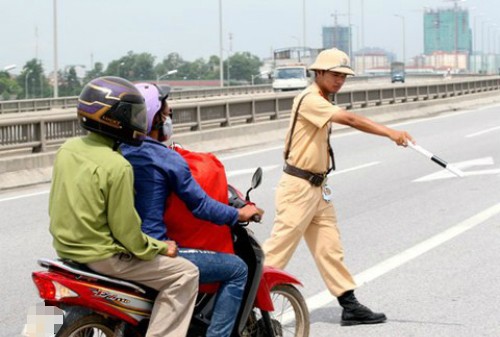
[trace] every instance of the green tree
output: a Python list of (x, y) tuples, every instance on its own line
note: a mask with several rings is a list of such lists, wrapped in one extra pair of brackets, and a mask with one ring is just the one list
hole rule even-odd
[(110, 62), (105, 72), (106, 75), (123, 77), (131, 81), (150, 80), (155, 78), (154, 63), (155, 57), (148, 53), (135, 54), (130, 50), (127, 55), (116, 60)]
[(46, 97), (50, 95), (51, 89), (48, 81), (44, 73), (43, 67), (41, 63), (38, 59), (32, 59), (26, 63), (20, 75), (16, 79), (18, 86), (22, 88), (19, 98), (35, 98)]
[(18, 84), (10, 75), (7, 71), (0, 71), (0, 99), (3, 100), (8, 100), (14, 97), (15, 98), (22, 90), (20, 86)]
[(170, 71), (177, 70), (177, 73), (169, 75), (168, 79), (183, 79), (184, 76), (183, 71), (184, 68), (188, 62), (184, 61), (181, 56), (177, 53), (170, 53), (167, 57), (163, 59), (160, 63), (155, 66), (155, 79), (163, 76)]
[(96, 78), (100, 77), (105, 75), (104, 69), (104, 65), (100, 62), (96, 62), (94, 65), (94, 68), (86, 72), (86, 74), (83, 80), (84, 85), (85, 84)]
[(155, 67), (156, 76), (160, 77), (164, 76), (168, 71), (177, 70), (177, 73), (169, 76), (168, 79), (175, 80), (211, 80), (219, 78), (219, 58), (216, 56), (211, 56), (207, 62), (202, 57), (192, 62), (185, 61), (178, 53), (171, 53)]
[(220, 73), (219, 68), (220, 70), (220, 64), (219, 60), (220, 60), (219, 56), (211, 55), (208, 62), (209, 72), (206, 79), (214, 80), (215, 79), (219, 79), (220, 77)]
[(150, 80), (155, 77), (154, 67), (155, 57), (148, 53), (142, 53), (134, 56), (134, 63), (130, 79), (134, 81), (139, 80)]
[(229, 73), (231, 81), (251, 81), (251, 76), (259, 73), (259, 69), (262, 63), (258, 57), (248, 52), (242, 52), (240, 53), (236, 53), (229, 57), (229, 59), (224, 61), (224, 70), (227, 70), (229, 64)]
[(209, 66), (204, 59), (200, 58), (192, 62), (187, 62), (182, 66), (180, 67), (179, 72), (183, 77), (181, 78), (188, 80), (202, 80), (206, 79), (209, 75), (210, 70)]
[(75, 96), (79, 95), (82, 89), (82, 85), (80, 81), (77, 76), (75, 66), (70, 66), (62, 75), (62, 80), (59, 85), (60, 96)]

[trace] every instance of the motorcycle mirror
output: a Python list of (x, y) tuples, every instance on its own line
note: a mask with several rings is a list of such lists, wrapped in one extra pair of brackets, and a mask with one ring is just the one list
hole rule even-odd
[(254, 189), (258, 187), (261, 184), (262, 180), (262, 176), (263, 172), (261, 168), (262, 167), (258, 167), (253, 176), (251, 185), (252, 189)]
[(249, 201), (249, 195), (250, 191), (256, 188), (261, 184), (262, 180), (262, 170), (259, 166), (252, 177), (251, 187), (248, 190), (246, 194), (246, 200)]

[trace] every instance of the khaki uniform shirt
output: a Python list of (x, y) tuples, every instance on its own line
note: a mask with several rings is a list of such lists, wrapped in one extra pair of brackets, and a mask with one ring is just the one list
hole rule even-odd
[(320, 89), (317, 84), (313, 83), (294, 99), (290, 124), (290, 128), (286, 138), (285, 144), (288, 145), (291, 129), (298, 103), (303, 96), (308, 93), (302, 102), (297, 119), (288, 158), (287, 163), (298, 168), (315, 173), (324, 173), (330, 168), (330, 159), (328, 149), (328, 143), (330, 120), (334, 114), (341, 109), (334, 105), (326, 98), (322, 94)]
[(53, 237), (53, 245), (59, 257), (70, 259), (80, 263), (88, 263), (102, 260), (122, 252), (130, 252), (141, 260), (150, 260), (166, 249), (166, 243), (149, 237), (141, 231), (141, 221), (134, 207), (133, 173), (131, 165), (120, 153), (112, 150), (113, 140), (91, 132), (88, 136), (67, 140), (58, 151), (54, 164), (52, 184), (49, 201), (50, 231)]

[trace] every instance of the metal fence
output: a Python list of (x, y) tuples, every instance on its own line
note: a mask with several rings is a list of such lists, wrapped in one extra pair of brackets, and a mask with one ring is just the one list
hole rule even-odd
[[(278, 93), (259, 96), (230, 98), (204, 102), (172, 102), (174, 126), (176, 132), (194, 132), (213, 127), (228, 127), (232, 125), (244, 123), (253, 123), (265, 120), (288, 118), (296, 93)], [(348, 109), (389, 104), (440, 99), (445, 98), (472, 94), (500, 89), (500, 77), (487, 79), (408, 86), (402, 86), (365, 90), (355, 90), (342, 92), (332, 97), (337, 104)], [(74, 111), (66, 114), (60, 114), (49, 116), (33, 116), (21, 118), (8, 118), (0, 119), (0, 151), (23, 148), (30, 148), (34, 152), (45, 151), (49, 145), (61, 144), (67, 138), (81, 135), (86, 132), (80, 128)]]

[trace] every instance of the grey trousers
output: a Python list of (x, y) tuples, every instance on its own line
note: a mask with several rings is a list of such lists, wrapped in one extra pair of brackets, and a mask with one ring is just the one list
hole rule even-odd
[(140, 260), (134, 257), (123, 258), (123, 253), (121, 259), (119, 254), (107, 259), (87, 264), (88, 267), (99, 273), (132, 281), (145, 285), (158, 291), (154, 304), (146, 337), (182, 337), (186, 336), (191, 318), (198, 290), (198, 270), (196, 266), (182, 257), (171, 258), (166, 256), (160, 255), (149, 261)]

